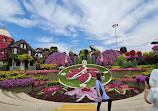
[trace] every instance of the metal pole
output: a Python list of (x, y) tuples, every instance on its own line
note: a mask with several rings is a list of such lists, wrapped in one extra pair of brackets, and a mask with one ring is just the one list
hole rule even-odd
[(116, 32), (116, 28), (118, 25), (119, 24), (115, 24), (111, 26), (114, 28), (115, 28), (115, 32), (116, 42), (116, 50), (118, 50), (117, 43), (117, 37)]

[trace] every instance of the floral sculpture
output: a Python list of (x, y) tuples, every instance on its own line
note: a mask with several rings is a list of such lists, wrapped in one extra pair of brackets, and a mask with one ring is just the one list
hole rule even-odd
[[(111, 49), (112, 50), (107, 50), (103, 52), (101, 52), (103, 53), (99, 55), (96, 61), (96, 64), (99, 65), (114, 65), (117, 60), (117, 57), (120, 56), (120, 53), (116, 51)], [(103, 57), (103, 61), (101, 61), (102, 55)]]
[[(62, 65), (63, 66), (71, 66), (73, 64), (70, 57), (63, 53), (58, 52), (54, 52), (56, 53), (53, 53), (45, 60), (45, 64), (57, 64), (58, 66)], [(67, 56), (67, 63), (65, 63), (65, 59)]]
[(70, 69), (69, 74), (67, 74), (66, 78), (69, 79), (77, 79), (83, 83), (88, 83), (91, 79), (93, 76), (95, 79), (97, 72), (100, 70), (96, 68), (81, 67), (81, 68)]
[(76, 101), (78, 102), (82, 100), (83, 98), (87, 96), (90, 100), (97, 101), (97, 95), (96, 91), (93, 87), (90, 87), (86, 88), (75, 88), (73, 91), (69, 91), (64, 94), (71, 95), (76, 95), (78, 99)]
[(152, 49), (155, 51), (158, 51), (158, 46), (155, 45)]

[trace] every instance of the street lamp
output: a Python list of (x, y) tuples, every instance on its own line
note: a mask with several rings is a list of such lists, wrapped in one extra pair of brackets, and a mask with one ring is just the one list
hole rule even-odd
[(117, 44), (117, 38), (116, 31), (116, 27), (118, 27), (118, 24), (111, 25), (113, 26), (111, 27), (115, 28), (115, 32), (116, 42), (116, 49), (118, 49)]

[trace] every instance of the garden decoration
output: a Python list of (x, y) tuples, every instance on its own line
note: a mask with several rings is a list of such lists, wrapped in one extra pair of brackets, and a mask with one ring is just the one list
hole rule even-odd
[[(73, 64), (71, 58), (64, 53), (56, 52), (54, 53), (53, 53), (50, 55), (49, 56), (45, 61), (45, 64), (57, 64), (57, 66), (71, 66)], [(67, 60), (64, 59), (68, 58), (67, 59)]]
[(38, 96), (43, 95), (44, 95), (48, 97), (51, 96), (53, 96), (57, 93), (65, 93), (66, 92), (68, 88), (67, 87), (55, 86), (54, 87), (50, 87), (50, 88), (43, 87), (40, 91), (34, 92), (35, 95), (40, 95)]
[(139, 93), (139, 91), (133, 88), (129, 88), (128, 85), (121, 85), (121, 82), (120, 81), (118, 81), (116, 82), (112, 83), (114, 84), (110, 84), (107, 86), (105, 88), (107, 92), (115, 91), (117, 94), (121, 94), (125, 95), (126, 93), (126, 91), (128, 91), (132, 90), (137, 93)]
[[(83, 64), (84, 65), (77, 65), (71, 66), (67, 68), (64, 70), (60, 71), (59, 76), (59, 82), (64, 85), (69, 87), (73, 87), (74, 89), (74, 85), (76, 87), (95, 87), (96, 75), (97, 73), (101, 71), (104, 75), (105, 77), (106, 75), (106, 80), (104, 81), (104, 85), (105, 83), (110, 81), (111, 75), (107, 69), (101, 66), (93, 65), (85, 65), (84, 63), (86, 62), (83, 62)], [(85, 67), (82, 66), (87, 66)], [(84, 61), (86, 60), (82, 60)]]
[(96, 90), (92, 87), (88, 87), (86, 88), (76, 88), (72, 91), (68, 91), (64, 94), (71, 95), (76, 95), (78, 99), (75, 101), (79, 102), (80, 101), (87, 96), (90, 100), (97, 101), (97, 95)]

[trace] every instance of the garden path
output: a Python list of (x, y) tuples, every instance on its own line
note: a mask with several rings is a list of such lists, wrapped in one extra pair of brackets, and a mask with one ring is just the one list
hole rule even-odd
[[(0, 111), (53, 111), (55, 109), (59, 109), (64, 105), (73, 105), (75, 104), (76, 106), (76, 103), (63, 103), (47, 101), (37, 99), (33, 98), (28, 95), (24, 93), (13, 93), (5, 91), (2, 91), (0, 88)], [(112, 105), (112, 111), (150, 111), (150, 109), (152, 105), (148, 104), (144, 101), (144, 92), (138, 95), (137, 96), (122, 100), (114, 101)], [(107, 111), (107, 102), (101, 105), (101, 111)], [(90, 103), (79, 103), (81, 104), (79, 105), (84, 104), (88, 104)], [(97, 103), (91, 103), (90, 104), (94, 104), (97, 105)]]

